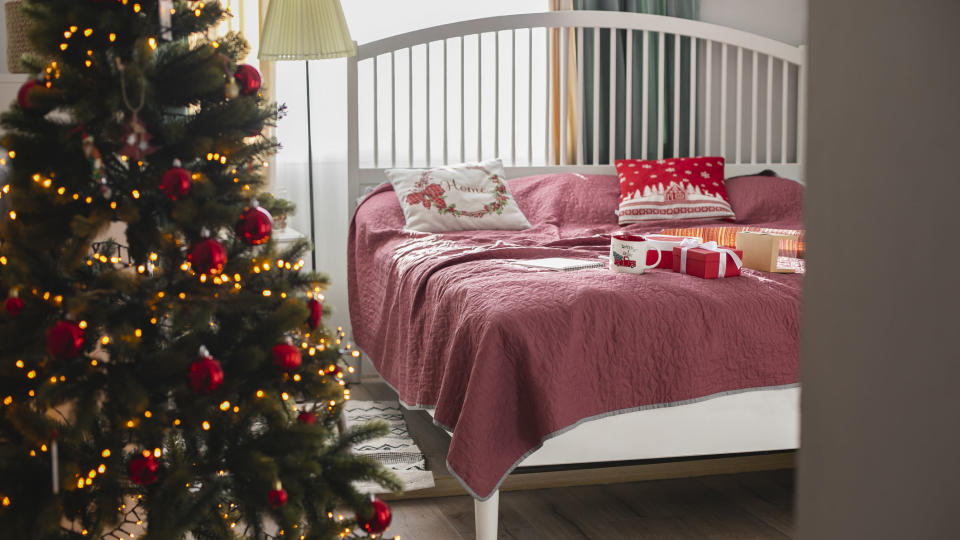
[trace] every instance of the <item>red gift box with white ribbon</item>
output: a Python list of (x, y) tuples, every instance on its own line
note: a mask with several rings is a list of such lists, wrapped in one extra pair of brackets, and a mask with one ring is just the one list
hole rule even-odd
[(706, 279), (739, 276), (741, 271), (743, 251), (719, 246), (714, 241), (701, 243), (694, 240), (684, 240), (681, 244), (673, 249), (673, 270)]
[[(702, 244), (702, 238), (691, 236), (680, 236), (661, 234), (644, 234), (643, 237), (648, 241), (651, 248), (655, 248), (660, 251), (661, 256), (659, 264), (656, 264), (655, 268), (673, 269), (673, 248), (679, 246), (685, 240), (692, 240)], [(648, 250), (647, 257), (647, 265), (653, 265), (656, 261), (656, 254)]]

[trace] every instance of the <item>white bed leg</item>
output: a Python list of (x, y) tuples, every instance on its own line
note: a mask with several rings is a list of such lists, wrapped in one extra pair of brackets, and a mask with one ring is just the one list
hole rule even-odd
[(496, 540), (498, 528), (499, 496), (499, 490), (497, 490), (485, 501), (474, 500), (475, 514), (475, 526), (476, 540)]

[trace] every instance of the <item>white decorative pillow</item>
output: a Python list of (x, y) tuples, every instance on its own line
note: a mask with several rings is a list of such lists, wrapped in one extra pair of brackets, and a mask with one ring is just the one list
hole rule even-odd
[(528, 229), (530, 225), (508, 190), (501, 160), (496, 159), (477, 163), (473, 162), (429, 169), (392, 169), (385, 171), (397, 195), (406, 220), (406, 228), (424, 232), (441, 232), (490, 229), (503, 230), (515, 230)]

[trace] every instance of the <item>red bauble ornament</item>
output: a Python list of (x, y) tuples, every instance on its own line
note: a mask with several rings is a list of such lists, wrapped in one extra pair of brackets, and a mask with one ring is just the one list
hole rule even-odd
[(311, 412), (304, 411), (300, 412), (297, 418), (298, 422), (302, 424), (311, 425), (315, 424), (317, 420), (317, 415)]
[(172, 200), (176, 200), (184, 196), (189, 192), (192, 182), (192, 176), (190, 172), (185, 169), (179, 167), (175, 167), (167, 170), (162, 176), (159, 187), (160, 191), (166, 195)]
[(236, 67), (235, 78), (239, 85), (241, 95), (250, 95), (255, 94), (261, 89), (261, 75), (253, 66), (246, 64), (241, 64)]
[(188, 374), (189, 382), (192, 390), (196, 393), (206, 395), (212, 393), (215, 389), (221, 385), (224, 379), (224, 373), (219, 362), (208, 354), (202, 354), (200, 358), (191, 363)]
[(7, 299), (5, 303), (5, 307), (6, 311), (15, 316), (19, 314), (22, 310), (24, 306), (23, 300), (16, 296), (12, 296)]
[(259, 245), (268, 241), (272, 231), (272, 217), (268, 211), (259, 206), (252, 205), (242, 213), (236, 227), (236, 234), (248, 244), (253, 245)]
[(128, 475), (133, 482), (139, 485), (144, 485), (152, 483), (156, 481), (158, 476), (159, 463), (155, 457), (151, 455), (146, 456), (140, 455), (130, 460), (128, 464)]
[(291, 371), (299, 367), (302, 361), (301, 356), (300, 349), (292, 343), (287, 342), (276, 345), (272, 348), (271, 358), (274, 365), (286, 371)]
[(271, 507), (275, 508), (279, 508), (285, 505), (287, 501), (288, 497), (287, 492), (281, 488), (282, 489), (278, 489), (270, 490), (268, 494), (268, 501)]
[(381, 533), (386, 530), (390, 523), (392, 518), (391, 512), (389, 507), (386, 503), (379, 499), (375, 498), (372, 502), (372, 506), (371, 515), (363, 517), (358, 517), (358, 524), (367, 532), (372, 534)]
[(316, 330), (319, 326), (322, 315), (322, 305), (317, 299), (310, 299), (307, 303), (309, 314), (307, 321), (308, 326), (312, 330)]
[(37, 81), (32, 79), (25, 82), (20, 88), (17, 94), (17, 104), (23, 109), (29, 111), (33, 111), (34, 107), (30, 100), (30, 94), (40, 83)]
[(60, 360), (66, 360), (74, 358), (79, 354), (83, 346), (84, 340), (84, 331), (74, 321), (60, 320), (47, 330), (46, 337), (46, 348), (48, 353), (52, 356)]
[(188, 259), (195, 270), (202, 273), (213, 274), (213, 275), (221, 273), (227, 261), (227, 255), (226, 250), (220, 242), (213, 238), (205, 238), (193, 246), (188, 255)]

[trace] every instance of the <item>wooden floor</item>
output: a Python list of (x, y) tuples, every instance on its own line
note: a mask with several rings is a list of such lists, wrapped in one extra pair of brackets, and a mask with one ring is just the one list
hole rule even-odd
[[(499, 539), (547, 540), (570, 539), (638, 540), (643, 539), (776, 539), (793, 538), (793, 473), (787, 470), (594, 486), (559, 488), (501, 493)], [(473, 500), (466, 496), (392, 501), (393, 522), (386, 536), (399, 535), (404, 540), (441, 540), (474, 539)]]
[[(579, 471), (562, 470), (511, 475), (512, 487), (580, 484), (584, 475), (608, 483), (620, 473), (625, 480), (671, 476), (688, 476), (703, 471), (749, 470), (751, 462), (759, 468), (781, 468), (776, 470), (612, 484), (502, 492), (500, 500), (500, 539), (775, 539), (791, 538), (793, 527), (793, 469), (781, 469), (793, 456), (788, 454), (739, 458), (716, 464), (706, 460)], [(449, 437), (432, 423), (425, 412), (404, 411), (410, 433), (427, 457), (428, 468), (434, 472), (437, 489), (405, 494), (401, 500), (390, 500), (394, 520), (385, 538), (398, 535), (404, 540), (453, 540), (474, 538), (473, 499), (467, 496), (432, 496), (463, 492), (444, 466)], [(383, 383), (366, 380), (350, 387), (354, 400), (397, 400), (396, 394)]]

